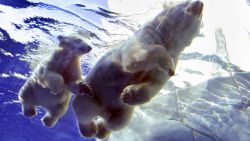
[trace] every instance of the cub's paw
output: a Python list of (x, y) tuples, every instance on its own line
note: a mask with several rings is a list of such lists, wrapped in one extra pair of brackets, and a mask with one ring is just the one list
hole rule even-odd
[(93, 97), (94, 94), (90, 86), (86, 83), (81, 81), (81, 82), (78, 83), (78, 84), (80, 88), (80, 93), (81, 95), (85, 95), (91, 97)]
[[(47, 74), (45, 74), (44, 78), (42, 79), (44, 79), (42, 83), (44, 83), (45, 88), (49, 88), (52, 94), (56, 95), (62, 92), (63, 91), (65, 86), (64, 85), (64, 80), (62, 76), (60, 74), (52, 72), (47, 72)], [(42, 80), (41, 77), (40, 79)]]
[(56, 82), (58, 83), (54, 83), (54, 85), (51, 85), (50, 88), (52, 94), (56, 95), (62, 92), (64, 89), (63, 85), (65, 84), (60, 84), (60, 82)]
[(49, 116), (44, 116), (41, 120), (44, 126), (51, 128), (52, 127), (56, 124), (57, 120), (57, 119), (54, 118)]
[(36, 111), (35, 108), (29, 108), (31, 109), (27, 109), (23, 110), (23, 115), (27, 117), (34, 117), (36, 115)]
[(148, 95), (143, 88), (138, 87), (135, 85), (130, 85), (132, 86), (127, 86), (123, 91), (121, 94), (120, 98), (122, 102), (127, 104), (130, 105), (136, 105), (145, 103), (149, 101), (149, 99)]

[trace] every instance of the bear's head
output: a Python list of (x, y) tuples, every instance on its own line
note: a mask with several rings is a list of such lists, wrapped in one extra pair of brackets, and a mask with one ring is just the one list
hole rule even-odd
[(202, 15), (203, 7), (203, 3), (199, 0), (197, 1), (180, 3), (174, 6), (168, 7), (166, 7), (164, 11), (158, 16), (155, 18), (156, 22), (155, 23), (157, 26), (155, 30), (162, 36), (167, 44), (171, 46), (171, 44), (176, 47), (183, 47), (187, 46), (191, 44), (193, 38), (198, 34), (201, 24)]
[(60, 35), (57, 37), (59, 41), (59, 47), (63, 48), (64, 49), (70, 51), (68, 52), (73, 52), (73, 54), (78, 55), (82, 55), (87, 53), (91, 51), (92, 48), (85, 42), (81, 39), (75, 36), (62, 36)]

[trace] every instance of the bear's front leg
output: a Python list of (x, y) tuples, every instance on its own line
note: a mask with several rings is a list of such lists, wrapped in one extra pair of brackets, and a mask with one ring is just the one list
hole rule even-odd
[(137, 84), (133, 85), (130, 85), (125, 88), (121, 94), (120, 99), (121, 97), (122, 102), (123, 102), (129, 105), (134, 105), (143, 104), (148, 102), (152, 99), (151, 98), (155, 96), (161, 88), (163, 84), (162, 83), (148, 82), (146, 83)]
[(138, 79), (143, 79), (141, 80), (145, 79), (143, 77), (144, 77), (148, 79), (143, 82), (131, 85), (129, 85), (123, 89), (123, 91), (120, 96), (121, 101), (129, 105), (134, 105), (143, 104), (149, 102), (160, 90), (166, 81), (167, 80), (168, 80), (170, 76), (168, 72), (166, 71), (162, 71), (157, 70), (150, 72), (147, 74), (142, 74), (142, 78), (139, 77), (141, 76), (138, 76)]
[(148, 94), (147, 89), (143, 88), (142, 85), (138, 85), (139, 84), (135, 85), (130, 85), (125, 88), (121, 94), (120, 98), (122, 102), (127, 104), (130, 105), (136, 105), (145, 103), (149, 101), (150, 99), (149, 92)]
[(64, 80), (62, 76), (62, 75), (59, 74), (55, 72), (49, 71), (45, 72), (42, 74), (38, 74), (41, 76), (37, 76), (39, 81), (37, 82), (41, 85), (46, 88), (49, 88), (51, 91), (51, 93), (56, 95), (57, 94), (61, 93), (64, 89), (65, 85), (64, 87)]
[(87, 83), (83, 81), (78, 81), (80, 82), (73, 82), (68, 84), (68, 87), (71, 92), (76, 95), (85, 95), (91, 97), (93, 96), (93, 92), (91, 88)]

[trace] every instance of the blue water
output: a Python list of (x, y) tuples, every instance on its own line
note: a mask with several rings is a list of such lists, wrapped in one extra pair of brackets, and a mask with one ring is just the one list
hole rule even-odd
[[(27, 77), (31, 74), (31, 70), (27, 61), (23, 60), (22, 56), (26, 54), (27, 52), (24, 47), (28, 46), (34, 49), (39, 46), (39, 42), (35, 41), (24, 43), (19, 42), (12, 39), (6, 30), (0, 27), (0, 32), (4, 40), (0, 40), (0, 46), (1, 50), (0, 57), (0, 104), (0, 135), (0, 141), (43, 141), (47, 140), (52, 141), (81, 141), (88, 140), (82, 138), (79, 134), (77, 128), (76, 123), (73, 112), (70, 106), (68, 111), (59, 121), (53, 128), (46, 128), (41, 124), (40, 119), (44, 114), (43, 110), (39, 110), (39, 114), (34, 118), (30, 119), (24, 117), (21, 113), (21, 109), (17, 96), (19, 90), (26, 80), (22, 77), (18, 77), (14, 74), (20, 74), (23, 76)], [(35, 28), (39, 29), (46, 34), (51, 35), (49, 30), (42, 27), (47, 26), (53, 25), (59, 22), (51, 18), (41, 17), (29, 17), (22, 22), (28, 25), (25, 30), (29, 30)], [(48, 8), (51, 6), (46, 4), (40, 3), (35, 3), (29, 2), (25, 0), (1, 0), (0, 5), (12, 7), (16, 9), (32, 7), (40, 6), (41, 7)], [(12, 27), (13, 26), (17, 29), (15, 30), (20, 30), (25, 27), (21, 25), (15, 24), (13, 19)], [(85, 74), (89, 66), (82, 66)], [(96, 13), (106, 16), (110, 13), (107, 14), (100, 10), (102, 12)], [(5, 14), (0, 7), (0, 14)], [(12, 54), (10, 55), (3, 54), (7, 52)], [(91, 141), (95, 139), (87, 139)], [(1, 21), (1, 23), (5, 21)]]
[[(249, 12), (249, 0), (241, 0), (237, 3), (231, 1), (225, 4), (226, 0), (216, 1), (204, 0), (205, 4), (204, 15), (204, 24), (199, 35), (190, 47), (181, 54), (176, 73), (161, 91), (158, 96), (149, 103), (137, 108), (130, 125), (122, 130), (111, 135), (111, 141), (143, 141), (151, 138), (154, 134), (144, 134), (153, 132), (151, 129), (162, 130), (163, 135), (168, 135), (167, 131), (175, 126), (179, 127), (181, 132), (188, 131), (192, 136), (194, 141), (250, 141), (250, 70), (249, 63), (250, 29), (250, 23), (243, 14)], [(22, 115), (20, 104), (17, 97), (19, 90), (40, 61), (48, 56), (57, 46), (56, 35), (62, 35), (75, 34), (83, 36), (93, 48), (90, 54), (83, 58), (81, 64), (83, 75), (86, 75), (97, 60), (101, 56), (115, 45), (129, 36), (143, 25), (147, 20), (152, 18), (160, 9), (148, 0), (127, 7), (130, 11), (116, 10), (112, 9), (108, 0), (86, 0), (80, 1), (74, 0), (0, 0), (0, 141), (77, 141), (93, 140), (80, 137), (71, 105), (66, 113), (53, 128), (44, 127), (40, 121), (44, 113), (42, 108), (38, 108), (38, 115), (33, 118), (27, 118)], [(164, 125), (167, 120), (180, 121), (183, 125), (176, 124), (171, 122), (166, 124), (166, 129), (158, 126)], [(147, 4), (154, 5), (143, 9), (138, 8)], [(137, 13), (130, 12), (138, 7)], [(237, 17), (244, 17), (241, 19), (233, 20)]]

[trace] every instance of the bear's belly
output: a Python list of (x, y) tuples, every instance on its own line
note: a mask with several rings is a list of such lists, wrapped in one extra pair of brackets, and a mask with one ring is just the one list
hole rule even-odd
[(30, 84), (31, 90), (32, 88), (32, 92), (29, 96), (28, 94), (25, 99), (29, 102), (35, 105), (42, 106), (46, 108), (62, 103), (70, 96), (69, 92), (66, 90), (64, 90), (64, 92), (60, 94), (54, 95), (48, 88), (44, 88), (40, 86), (40, 85), (35, 82), (32, 82), (32, 84)]
[(136, 78), (136, 75), (131, 73), (125, 72), (123, 71), (121, 66), (112, 62), (107, 59), (109, 57), (104, 57), (99, 61), (87, 76), (86, 78), (86, 82), (90, 85), (93, 90), (95, 94), (95, 96), (100, 102), (103, 106), (109, 107), (111, 108), (115, 107), (117, 108), (124, 105), (119, 99), (121, 93), (125, 87), (133, 83)]

